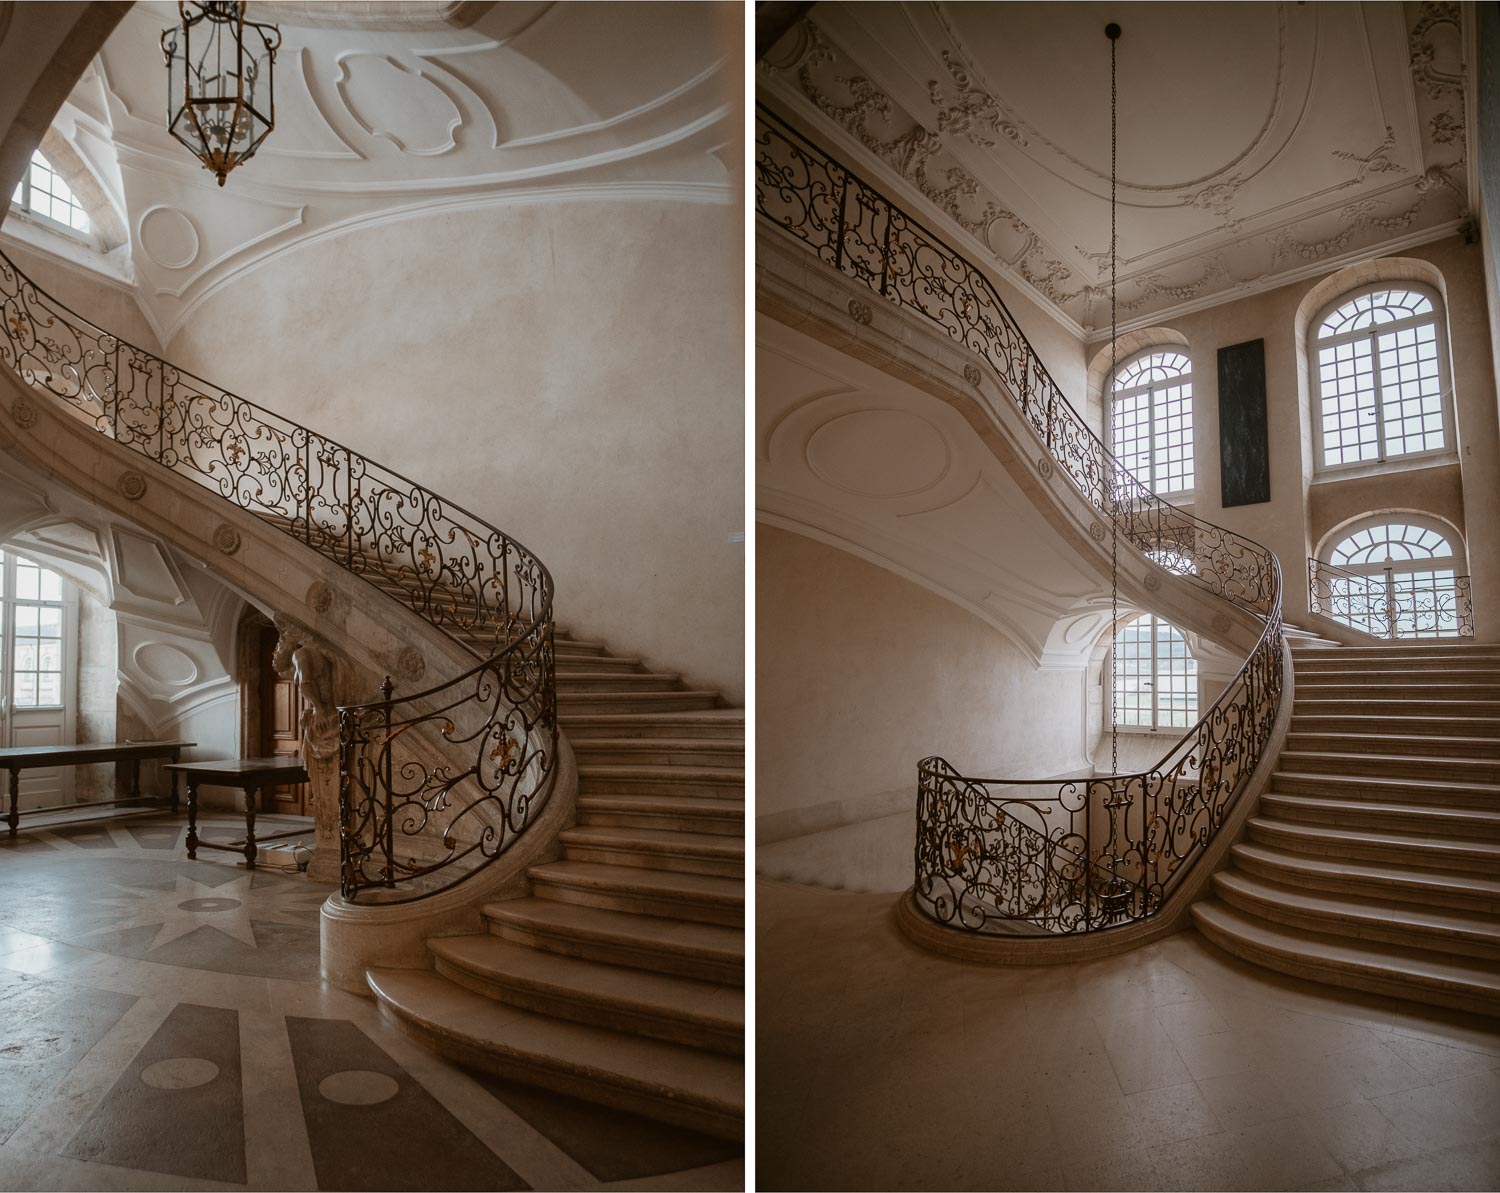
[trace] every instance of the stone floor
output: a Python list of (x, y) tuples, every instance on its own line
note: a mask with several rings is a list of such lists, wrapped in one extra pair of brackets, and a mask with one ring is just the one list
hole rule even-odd
[(893, 896), (848, 894), (764, 881), (757, 884), (757, 1184), (764, 1189), (1244, 1189), (1493, 1190), (1500, 1186), (1500, 1020), (1452, 1014), (1293, 980), (1238, 962), (1190, 930), (1121, 956), (1080, 965), (1006, 969), (950, 961), (907, 942), (892, 921)]
[[(206, 853), (187, 861), (184, 822), (158, 814), (23, 829), (14, 841), (0, 837), (0, 1189), (675, 1189), (740, 1188), (744, 1178), (739, 1148), (651, 1122), (469, 1073), (429, 1053), (383, 1021), (373, 1001), (330, 989), (318, 979), (318, 908), (330, 889), (263, 868), (249, 873), (232, 853)], [(206, 838), (231, 839), (244, 823), (211, 814), (200, 827)], [(264, 816), (257, 827), (268, 833), (281, 826)]]

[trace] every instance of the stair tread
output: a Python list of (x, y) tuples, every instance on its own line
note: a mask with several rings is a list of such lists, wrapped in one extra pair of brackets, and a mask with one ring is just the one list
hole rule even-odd
[(1437, 853), (1492, 858), (1500, 865), (1500, 842), (1479, 842), (1450, 837), (1426, 837), (1264, 818), (1257, 815), (1248, 822), (1251, 828), (1286, 833), (1309, 841), (1318, 840), (1333, 843), (1414, 848)]
[(1468, 823), (1500, 829), (1500, 811), (1410, 803), (1356, 800), (1283, 793), (1273, 790), (1262, 796), (1262, 802), (1335, 812), (1406, 815), (1436, 822)]
[(745, 902), (744, 883), (733, 878), (566, 860), (539, 864), (528, 868), (528, 874), (535, 879), (573, 886), (582, 886), (707, 901), (742, 907)]
[(555, 932), (594, 941), (642, 946), (668, 953), (708, 956), (718, 960), (744, 964), (744, 933), (742, 929), (628, 913), (532, 898), (524, 898), (484, 905), (483, 912), (488, 920)]
[(1365, 786), (1412, 787), (1437, 793), (1452, 791), (1457, 793), (1494, 795), (1500, 798), (1500, 784), (1491, 784), (1452, 780), (1432, 780), (1383, 776), (1369, 776), (1321, 772), (1293, 772), (1276, 770), (1270, 778), (1273, 786), (1279, 781), (1318, 782), (1330, 782), (1342, 785), (1356, 783)]
[[(1457, 749), (1476, 746), (1493, 746), (1497, 739), (1491, 736), (1466, 736), (1425, 733), (1405, 733), (1398, 735), (1374, 733), (1370, 734), (1339, 731), (1324, 731), (1320, 733), (1304, 729), (1300, 730), (1293, 724), (1288, 737), (1293, 738), (1301, 736), (1336, 736), (1341, 740), (1359, 743), (1368, 742), (1387, 743), (1395, 747), (1407, 742), (1439, 743)], [(1372, 753), (1368, 756), (1386, 757), (1390, 755)]]
[(652, 752), (664, 752), (676, 750), (721, 753), (735, 757), (743, 756), (743, 745), (730, 739), (684, 737), (680, 738), (660, 737), (650, 738), (628, 737), (615, 738), (595, 737), (575, 741), (575, 752), (586, 749)]
[(737, 780), (742, 783), (744, 778), (744, 769), (735, 767), (661, 764), (644, 765), (624, 764), (580, 764), (577, 769), (580, 778), (609, 778), (678, 781), (689, 780), (731, 782)]
[(486, 933), (436, 938), (427, 942), (434, 955), (472, 974), (502, 983), (506, 977), (533, 988), (582, 1001), (620, 1006), (653, 1014), (744, 1031), (744, 988), (586, 960), (536, 949)]
[(670, 830), (579, 825), (562, 831), (559, 835), (565, 844), (595, 845), (634, 849), (647, 852), (680, 853), (717, 856), (735, 859), (744, 857), (743, 839), (713, 834), (703, 834)]
[(737, 1058), (530, 1012), (474, 993), (428, 970), (369, 969), (368, 982), (379, 998), (430, 1031), (481, 1051), (504, 1055), (547, 1068), (564, 1068), (619, 1087), (657, 1095), (667, 1090), (671, 1098), (736, 1116), (743, 1113), (743, 1065)]
[(744, 708), (721, 708), (704, 710), (666, 710), (644, 714), (618, 713), (577, 714), (563, 717), (566, 722), (590, 726), (626, 726), (644, 719), (657, 723), (686, 725), (701, 724), (744, 723)]
[(1314, 891), (1278, 883), (1238, 869), (1231, 869), (1215, 873), (1214, 882), (1263, 901), (1281, 904), (1290, 909), (1327, 916), (1342, 916), (1362, 922), (1441, 931), (1474, 937), (1500, 946), (1500, 921), (1490, 915), (1415, 905), (1392, 900), (1386, 901)]
[(1490, 879), (1468, 872), (1431, 869), (1407, 865), (1372, 864), (1354, 860), (1296, 853), (1253, 842), (1239, 842), (1231, 848), (1232, 855), (1298, 872), (1310, 877), (1338, 878), (1345, 877), (1431, 888), (1435, 892), (1457, 892), (1500, 898), (1500, 879)]
[(577, 808), (601, 811), (674, 813), (711, 815), (718, 819), (744, 815), (745, 801), (710, 796), (636, 795), (602, 793), (577, 796), (576, 803)]
[(1280, 759), (1291, 759), (1310, 758), (1345, 761), (1358, 761), (1383, 760), (1404, 763), (1419, 763), (1425, 765), (1447, 764), (1497, 766), (1497, 760), (1454, 757), (1446, 755), (1405, 755), (1397, 753), (1347, 753), (1318, 750), (1287, 750), (1282, 751)]
[(1194, 904), (1193, 914), (1228, 935), (1242, 938), (1266, 950), (1294, 956), (1310, 970), (1330, 968), (1353, 970), (1490, 996), (1500, 1000), (1500, 963), (1365, 940), (1312, 932), (1262, 919), (1235, 909), (1215, 898)]

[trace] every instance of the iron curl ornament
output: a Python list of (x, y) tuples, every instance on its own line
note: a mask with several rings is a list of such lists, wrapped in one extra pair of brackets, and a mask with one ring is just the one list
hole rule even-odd
[(246, 4), (235, 0), (179, 0), (180, 25), (163, 30), (161, 44), (168, 71), (168, 132), (198, 158), (223, 187), (229, 172), (252, 158), (275, 126), (274, 66), (282, 35), (276, 26), (246, 20)]
[(1253, 616), (1264, 628), (1234, 679), (1199, 721), (1148, 771), (1068, 781), (965, 777), (939, 756), (926, 758), (918, 766), (915, 892), (917, 906), (939, 923), (974, 933), (1027, 931), (1066, 934), (1109, 929), (1148, 917), (1158, 910), (1216, 834), (1263, 756), (1280, 708), (1284, 652), (1281, 565), (1267, 548), (1165, 502), (1118, 462), (1065, 396), (984, 274), (923, 224), (818, 146), (760, 106), (755, 133), (757, 214), (831, 267), (883, 299), (939, 327), (989, 369), (1037, 437), (1039, 472), (1065, 476), (1095, 513), (1089, 533), (1101, 543), (1113, 533), (1170, 574)]
[[(408, 608), (476, 657), (476, 665), (444, 683), (339, 710), (341, 890), (347, 900), (410, 902), (450, 888), (502, 855), (536, 819), (555, 785), (558, 762), (552, 576), (539, 558), (509, 535), (416, 482), (299, 423), (231, 394), (95, 326), (47, 294), (0, 254), (0, 365), (54, 406), (129, 452), (262, 520)], [(145, 473), (131, 469), (121, 474), (120, 493), (138, 501), (149, 489)], [(336, 594), (316, 582), (307, 597), (314, 608), (332, 608)], [(214, 535), (221, 551), (238, 544), (238, 530)]]

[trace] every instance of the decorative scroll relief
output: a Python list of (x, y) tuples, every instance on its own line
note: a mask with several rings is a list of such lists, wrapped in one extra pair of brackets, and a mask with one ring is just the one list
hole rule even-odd
[(339, 57), (340, 74), (335, 87), (348, 114), (370, 137), (388, 141), (402, 154), (423, 157), (439, 156), (456, 148), (455, 132), (464, 124), (463, 115), (452, 98), (422, 67), (413, 68), (392, 56), (356, 51)]

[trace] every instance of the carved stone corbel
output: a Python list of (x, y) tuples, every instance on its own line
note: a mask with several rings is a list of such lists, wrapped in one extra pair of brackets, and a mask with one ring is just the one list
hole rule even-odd
[(296, 679), (301, 703), (302, 759), (309, 776), (309, 798), (315, 823), (314, 855), (306, 873), (310, 880), (338, 883), (340, 864), (339, 788), (340, 742), (338, 707), (342, 699), (347, 701), (354, 682), (354, 668), (346, 657), (304, 626), (279, 613), (272, 618), (279, 635), (271, 664), (279, 676)]

